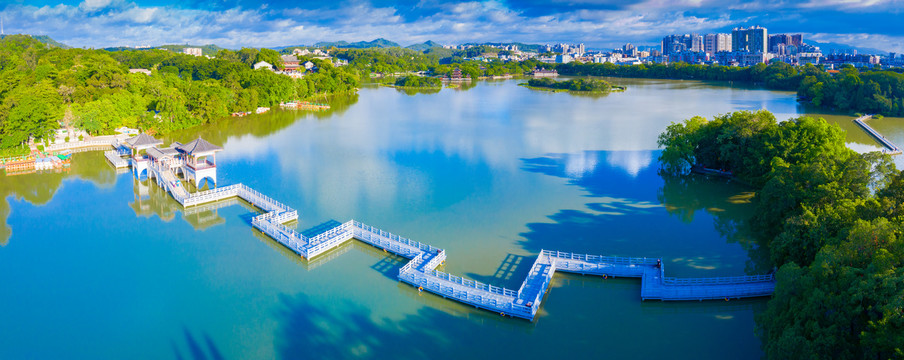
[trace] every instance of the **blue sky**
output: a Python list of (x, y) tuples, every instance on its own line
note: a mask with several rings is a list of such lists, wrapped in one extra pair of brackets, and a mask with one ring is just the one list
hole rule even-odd
[(315, 1), (305, 0), (260, 2), (245, 0), (94, 0), (72, 1), (32, 0), (0, 0), (0, 8), (6, 33), (44, 34), (76, 47), (102, 47), (126, 45), (154, 45), (178, 43), (213, 44), (231, 48), (310, 44), (320, 41), (341, 40), (351, 41), (370, 40), (381, 37), (406, 45), (431, 40), (446, 44), (475, 41), (540, 43), (583, 42), (590, 48), (607, 49), (628, 42), (643, 45), (655, 45), (665, 34), (725, 32), (736, 26), (763, 25), (772, 33), (802, 33), (806, 39), (842, 43), (904, 53), (904, 0), (811, 0), (798, 2), (777, 0), (755, 1), (727, 0), (591, 0), (455, 1), (421, 0), (407, 1), (357, 0)]

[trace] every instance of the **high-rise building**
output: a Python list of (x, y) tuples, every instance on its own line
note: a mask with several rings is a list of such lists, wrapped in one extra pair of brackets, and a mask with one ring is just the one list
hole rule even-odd
[(769, 43), (768, 48), (769, 51), (775, 53), (780, 53), (782, 50), (782, 48), (788, 48), (793, 46), (796, 49), (801, 47), (802, 43), (802, 34), (787, 35), (789, 34), (778, 34), (776, 35), (771, 35), (767, 38)]
[(694, 52), (703, 52), (704, 50), (704, 45), (703, 36), (695, 34), (691, 34), (691, 46), (690, 50)]
[(758, 26), (753, 26), (748, 28), (740, 27), (732, 30), (732, 51), (746, 51), (752, 53), (768, 53), (768, 36), (766, 28)]
[(732, 38), (730, 34), (719, 33), (717, 34), (706, 34), (704, 37), (704, 52), (711, 54), (723, 51), (732, 51)]
[(692, 51), (701, 52), (704, 50), (703, 37), (696, 34), (672, 34), (674, 35), (669, 35), (663, 38), (662, 43), (662, 54), (665, 55), (675, 54), (686, 51)]
[(627, 43), (622, 48), (622, 53), (628, 56), (635, 56), (637, 53), (636, 45), (635, 47), (633, 44)]

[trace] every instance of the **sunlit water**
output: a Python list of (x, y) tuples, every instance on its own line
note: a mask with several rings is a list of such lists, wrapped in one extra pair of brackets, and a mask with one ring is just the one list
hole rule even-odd
[[(423, 293), (395, 279), (403, 260), (355, 241), (311, 261), (302, 260), (250, 227), (254, 209), (242, 203), (207, 212), (185, 215), (178, 204), (154, 185), (135, 181), (130, 173), (116, 174), (99, 152), (75, 154), (70, 173), (0, 177), (1, 213), (9, 226), (0, 229), (0, 358), (228, 359), (392, 357), (403, 358), (490, 358), (588, 356), (595, 358), (759, 358), (762, 354), (752, 318), (765, 307), (765, 300), (678, 303), (640, 302), (640, 280), (557, 275), (535, 322), (511, 319)], [(326, 113), (284, 112), (226, 121), (166, 139), (186, 141), (199, 135), (227, 149), (218, 156), (220, 185), (242, 182), (299, 210), (299, 231), (353, 219), (448, 250), (445, 271), (517, 290), (540, 249), (611, 255), (662, 257), (669, 277), (726, 276), (769, 272), (766, 252), (745, 229), (752, 210), (748, 188), (707, 178), (664, 179), (657, 174), (656, 136), (671, 122), (699, 115), (711, 116), (741, 109), (771, 109), (781, 120), (801, 113), (793, 94), (681, 81), (614, 79), (629, 91), (598, 97), (539, 92), (517, 86), (518, 81), (479, 82), (473, 88), (412, 95), (389, 88), (366, 87), (356, 96), (334, 100), (334, 109)], [(876, 145), (842, 115), (830, 119), (848, 129), (852, 148), (869, 149)], [(901, 119), (881, 119), (871, 124), (900, 144), (904, 138)]]

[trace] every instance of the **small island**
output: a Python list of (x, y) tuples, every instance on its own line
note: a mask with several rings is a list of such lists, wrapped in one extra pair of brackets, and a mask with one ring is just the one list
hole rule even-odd
[(525, 83), (519, 84), (530, 89), (557, 92), (567, 92), (596, 93), (606, 93), (614, 91), (624, 91), (625, 87), (619, 86), (615, 86), (606, 81), (597, 79), (576, 79), (564, 81), (558, 81), (548, 78), (542, 78), (538, 79), (532, 79)]
[(397, 79), (395, 81), (391, 86), (404, 89), (442, 89), (442, 81), (438, 78), (419, 76), (405, 76)]

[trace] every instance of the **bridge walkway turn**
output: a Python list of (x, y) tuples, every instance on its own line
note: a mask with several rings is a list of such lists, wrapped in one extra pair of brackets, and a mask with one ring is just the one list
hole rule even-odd
[(252, 226), (292, 251), (307, 259), (314, 258), (350, 240), (355, 239), (411, 260), (399, 269), (398, 279), (421, 290), (504, 315), (532, 320), (536, 315), (556, 271), (602, 276), (629, 277), (642, 278), (641, 300), (697, 300), (769, 296), (774, 290), (775, 280), (773, 275), (693, 279), (665, 278), (661, 259), (649, 258), (601, 256), (544, 250), (538, 255), (527, 276), (518, 290), (508, 289), (453, 275), (436, 269), (447, 259), (445, 250), (393, 234), (352, 219), (310, 238), (283, 224), (298, 218), (297, 211), (243, 184), (232, 185), (190, 194), (178, 180), (172, 170), (150, 163), (149, 168), (157, 179), (157, 183), (168, 191), (185, 209), (237, 197), (264, 211), (252, 219)]

